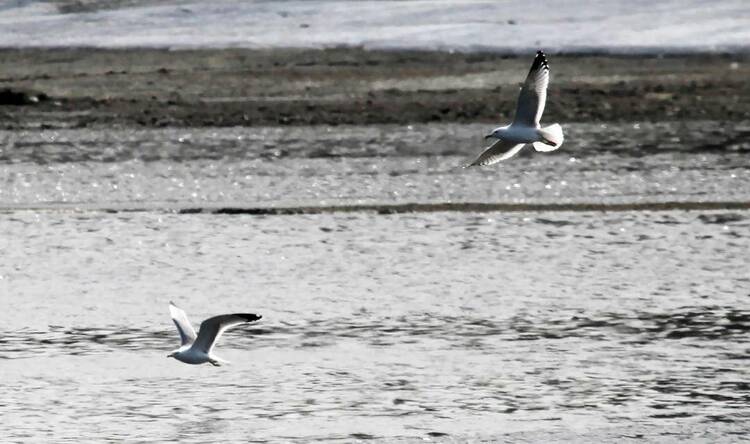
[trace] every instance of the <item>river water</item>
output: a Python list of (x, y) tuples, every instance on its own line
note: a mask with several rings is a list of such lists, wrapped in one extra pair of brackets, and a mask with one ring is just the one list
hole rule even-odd
[[(670, 124), (566, 125), (568, 141), (560, 151), (548, 154), (528, 153), (494, 168), (463, 170), (460, 166), (481, 148), (482, 125), (129, 130), (57, 130), (0, 133), (0, 345), (2, 442), (178, 441), (189, 442), (429, 441), (586, 442), (641, 440), (656, 442), (737, 442), (744, 439), (750, 417), (750, 239), (748, 125), (690, 122)], [(186, 310), (194, 324), (217, 313), (241, 311), (263, 314), (261, 322), (227, 332), (215, 352), (232, 363), (221, 367), (186, 365), (165, 357), (179, 342), (166, 305), (172, 300)], [(452, 211), (388, 212), (388, 208), (403, 204), (512, 203), (515, 211)], [(314, 207), (314, 214), (214, 214), (210, 209), (227, 208)], [(681, 210), (643, 211), (627, 206), (646, 202), (682, 203)], [(532, 211), (534, 204), (571, 204), (572, 210)], [(373, 211), (351, 211), (360, 204), (372, 205)]]

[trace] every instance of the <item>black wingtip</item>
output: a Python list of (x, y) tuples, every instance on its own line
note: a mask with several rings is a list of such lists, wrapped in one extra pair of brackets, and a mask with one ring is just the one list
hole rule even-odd
[(237, 314), (247, 322), (253, 322), (261, 319), (263, 317), (260, 315), (248, 313), (243, 313), (241, 314)]
[(547, 61), (546, 56), (542, 50), (538, 50), (535, 58), (532, 64), (530, 71), (534, 71), (538, 69), (544, 69), (549, 70), (549, 66)]

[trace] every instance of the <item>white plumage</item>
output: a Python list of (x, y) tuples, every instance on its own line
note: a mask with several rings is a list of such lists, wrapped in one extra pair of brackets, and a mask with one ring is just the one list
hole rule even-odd
[(259, 320), (263, 316), (247, 313), (240, 313), (220, 315), (209, 318), (202, 322), (197, 336), (184, 311), (171, 302), (169, 308), (172, 319), (176, 326), (181, 339), (181, 347), (167, 356), (189, 364), (197, 364), (210, 363), (216, 366), (228, 362), (219, 358), (212, 353), (213, 348), (223, 332), (234, 326)]
[(468, 166), (480, 166), (491, 165), (509, 158), (518, 153), (525, 144), (531, 143), (537, 151), (546, 152), (558, 149), (562, 144), (564, 139), (562, 129), (559, 124), (554, 124), (544, 128), (540, 127), (540, 120), (545, 107), (547, 91), (549, 80), (549, 67), (543, 51), (538, 51), (530, 70), (519, 94), (515, 116), (513, 121), (510, 125), (496, 128), (492, 133), (485, 137), (498, 139), (488, 147), (472, 162)]

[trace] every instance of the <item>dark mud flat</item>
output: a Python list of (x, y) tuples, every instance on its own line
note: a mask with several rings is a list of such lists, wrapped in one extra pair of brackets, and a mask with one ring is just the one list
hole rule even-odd
[[(355, 48), (319, 50), (291, 50), (207, 49), (196, 50), (75, 48), (71, 49), (7, 49), (0, 51), (0, 86), (41, 98), (17, 104), (0, 105), (0, 126), (6, 129), (76, 127), (99, 125), (163, 127), (413, 123), (438, 122), (494, 122), (512, 117), (518, 87), (527, 70), (531, 57), (484, 53), (454, 53), (407, 51), (367, 51)], [(554, 55), (549, 55), (553, 74), (545, 121), (651, 121), (700, 120), (739, 121), (750, 119), (750, 56), (705, 54), (658, 56)]]

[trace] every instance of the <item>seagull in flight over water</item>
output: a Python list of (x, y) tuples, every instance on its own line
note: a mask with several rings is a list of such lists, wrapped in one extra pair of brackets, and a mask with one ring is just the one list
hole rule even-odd
[(207, 319), (202, 322), (197, 336), (185, 312), (170, 301), (169, 307), (171, 316), (178, 330), (181, 340), (181, 347), (166, 356), (172, 357), (182, 362), (190, 364), (212, 363), (215, 367), (228, 362), (219, 358), (212, 353), (212, 349), (219, 338), (226, 330), (234, 326), (259, 320), (263, 316), (247, 313), (239, 313), (219, 315)]
[(519, 95), (514, 121), (509, 125), (494, 129), (485, 139), (498, 139), (467, 166), (482, 166), (491, 165), (510, 158), (519, 152), (526, 144), (531, 143), (536, 151), (545, 152), (554, 151), (562, 145), (564, 139), (562, 129), (558, 123), (542, 128), (539, 123), (545, 107), (549, 75), (549, 67), (543, 51), (538, 51)]

